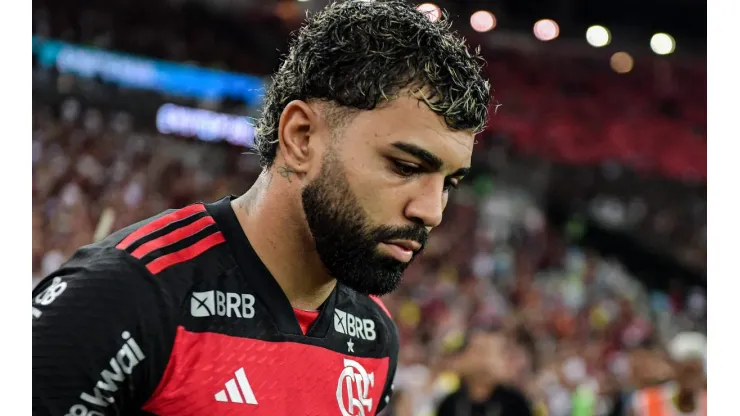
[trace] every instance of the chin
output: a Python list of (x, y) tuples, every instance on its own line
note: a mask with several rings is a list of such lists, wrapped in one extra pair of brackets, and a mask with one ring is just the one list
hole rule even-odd
[(396, 290), (400, 284), (402, 273), (394, 273), (380, 272), (371, 276), (365, 276), (359, 279), (339, 279), (343, 284), (364, 295), (381, 296), (388, 294)]

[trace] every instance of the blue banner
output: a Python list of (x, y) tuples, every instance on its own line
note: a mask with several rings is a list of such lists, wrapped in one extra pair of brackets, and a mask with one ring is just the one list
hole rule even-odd
[(251, 106), (260, 105), (264, 94), (265, 82), (259, 77), (197, 67), (190, 65), (180, 64), (139, 57), (71, 44), (64, 42), (44, 39), (33, 36), (33, 52), (37, 57), (40, 64), (47, 67), (55, 67), (62, 73), (69, 73), (84, 77), (98, 77), (103, 80), (126, 87), (159, 91), (163, 93), (197, 99), (217, 99), (228, 98), (242, 101)]
[(234, 145), (250, 148), (254, 146), (254, 128), (249, 118), (242, 116), (226, 114), (200, 109), (188, 108), (168, 103), (161, 106), (157, 112), (156, 119), (157, 130), (163, 134), (173, 134), (184, 137), (191, 137), (208, 142), (225, 141)]

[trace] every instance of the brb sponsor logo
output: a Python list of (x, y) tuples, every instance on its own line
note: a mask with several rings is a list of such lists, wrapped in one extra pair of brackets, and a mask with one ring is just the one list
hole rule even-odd
[(125, 342), (118, 352), (110, 359), (108, 368), (104, 369), (100, 374), (100, 378), (92, 389), (92, 391), (84, 392), (78, 397), (87, 404), (75, 404), (68, 411), (67, 416), (103, 416), (104, 413), (97, 411), (88, 409), (89, 404), (98, 408), (106, 408), (116, 401), (112, 395), (118, 391), (119, 385), (125, 381), (126, 377), (131, 374), (136, 366), (146, 358), (146, 357), (134, 338), (133, 339), (128, 331), (122, 332), (122, 337)]
[(199, 317), (220, 316), (244, 318), (253, 318), (255, 313), (254, 307), (255, 301), (255, 297), (250, 294), (225, 293), (217, 290), (213, 290), (205, 292), (193, 292), (191, 299), (191, 315), (194, 317)]
[(370, 390), (374, 384), (374, 373), (368, 373), (364, 367), (359, 363), (353, 360), (344, 358), (344, 363), (345, 367), (339, 377), (336, 393), (339, 408), (343, 416), (364, 416), (372, 411), (373, 405), (373, 401), (370, 395)]
[(375, 324), (373, 320), (369, 319), (363, 319), (335, 308), (334, 321), (334, 327), (337, 332), (362, 339), (372, 341), (376, 339)]

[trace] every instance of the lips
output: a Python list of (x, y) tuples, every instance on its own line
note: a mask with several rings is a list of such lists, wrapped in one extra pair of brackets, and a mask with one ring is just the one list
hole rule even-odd
[(415, 241), (409, 240), (389, 240), (385, 243), (396, 245), (406, 250), (414, 252), (418, 252), (421, 248), (421, 244)]

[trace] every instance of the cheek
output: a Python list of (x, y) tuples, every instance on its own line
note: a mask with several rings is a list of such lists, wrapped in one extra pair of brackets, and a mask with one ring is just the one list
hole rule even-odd
[(398, 213), (402, 213), (409, 196), (419, 192), (418, 186), (423, 186), (422, 181), (415, 178), (402, 178), (389, 167), (389, 162), (382, 158), (374, 158), (370, 160), (356, 160), (352, 172), (355, 192), (358, 196), (362, 195), (364, 206), (371, 207), (381, 215), (385, 214), (384, 219), (388, 222), (396, 222)]
[(403, 202), (403, 193), (398, 191), (398, 189), (388, 185), (387, 178), (384, 177), (382, 172), (363, 170), (356, 168), (347, 174), (347, 179), (350, 190), (364, 211), (369, 220), (377, 224), (388, 224), (393, 222), (394, 217), (397, 212), (402, 212)]

